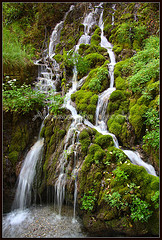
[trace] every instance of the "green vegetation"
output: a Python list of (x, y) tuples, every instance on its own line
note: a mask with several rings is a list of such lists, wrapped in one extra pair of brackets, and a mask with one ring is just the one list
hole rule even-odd
[(53, 115), (57, 115), (61, 113), (62, 112), (61, 108), (61, 104), (62, 105), (64, 101), (64, 97), (63, 97), (59, 94), (55, 95), (54, 92), (55, 91), (51, 91), (50, 93), (49, 91), (49, 95), (48, 100), (51, 102), (49, 103), (48, 104), (50, 108), (50, 113), (55, 114)]
[(83, 198), (81, 199), (82, 203), (82, 205), (81, 209), (88, 210), (88, 211), (92, 211), (94, 207), (96, 199), (96, 197), (94, 195), (95, 191), (92, 189), (87, 193), (89, 194), (84, 194)]
[(24, 32), (21, 28), (19, 24), (15, 23), (13, 23), (11, 29), (8, 27), (3, 27), (3, 63), (5, 66), (10, 65), (10, 67), (23, 67), (26, 65), (31, 65), (31, 63), (30, 61), (34, 55), (32, 54), (34, 53), (32, 47), (28, 45), (29, 46), (23, 46), (22, 41), (23, 36)]
[(7, 112), (9, 112), (8, 111), (21, 113), (22, 112), (23, 114), (28, 112), (34, 110), (40, 109), (44, 104), (44, 94), (42, 94), (39, 92), (32, 89), (30, 85), (23, 84), (21, 87), (17, 87), (15, 81), (16, 83), (16, 79), (13, 79), (3, 84), (3, 110)]

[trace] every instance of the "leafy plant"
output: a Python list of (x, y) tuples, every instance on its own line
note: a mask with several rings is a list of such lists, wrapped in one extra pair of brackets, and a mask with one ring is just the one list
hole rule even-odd
[(132, 203), (130, 207), (131, 213), (130, 217), (131, 217), (132, 220), (136, 222), (136, 221), (147, 222), (149, 218), (152, 214), (153, 213), (150, 209), (149, 211), (149, 206), (150, 206), (147, 202), (142, 200), (139, 198), (135, 196), (134, 196), (132, 200)]
[(111, 207), (116, 207), (118, 209), (122, 209), (129, 204), (126, 202), (122, 202), (122, 198), (120, 193), (119, 195), (119, 192), (114, 192), (111, 194), (105, 194), (104, 197), (105, 201), (109, 203)]
[(101, 68), (103, 67), (99, 68), (97, 72), (97, 76), (94, 77), (90, 80), (89, 85), (88, 84), (90, 90), (94, 91), (98, 91), (98, 93), (101, 89), (101, 85), (104, 80), (107, 79), (108, 75), (108, 70), (105, 68)]
[(115, 174), (115, 181), (122, 181), (127, 179), (129, 175), (122, 170), (118, 167), (112, 172)]
[(50, 102), (48, 104), (50, 108), (50, 112), (54, 114), (55, 115), (59, 114), (60, 112), (61, 114), (61, 105), (62, 105), (64, 101), (64, 96), (63, 98), (60, 94), (56, 95), (55, 96), (54, 91), (51, 91), (48, 97), (47, 98)]
[(151, 195), (151, 199), (154, 204), (154, 205), (156, 209), (159, 208), (159, 191), (156, 191), (152, 197)]
[(89, 194), (84, 194), (83, 198), (81, 198), (82, 204), (82, 205), (81, 209), (88, 210), (88, 211), (92, 211), (94, 207), (96, 199), (96, 197), (94, 195), (95, 191), (91, 189), (88, 193)]
[(153, 108), (149, 108), (145, 114), (146, 120), (145, 119), (146, 129), (146, 133), (144, 137), (143, 135), (143, 144), (144, 142), (143, 148), (146, 149), (152, 148), (157, 151), (159, 150), (160, 137), (159, 130), (160, 132), (159, 125), (159, 113), (157, 109)]
[(21, 87), (17, 87), (15, 81), (16, 83), (16, 78), (5, 83), (3, 83), (3, 110), (7, 112), (9, 111), (13, 112), (26, 113), (32, 110), (37, 110), (45, 104), (44, 101), (44, 94), (34, 90), (35, 89), (32, 89), (30, 85), (23, 84)]

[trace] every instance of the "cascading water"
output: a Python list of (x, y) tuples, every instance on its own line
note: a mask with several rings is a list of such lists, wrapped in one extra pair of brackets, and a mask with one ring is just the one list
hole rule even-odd
[(116, 4), (113, 4), (112, 9), (114, 10), (112, 14), (112, 25), (114, 25), (114, 12), (116, 9), (115, 8)]
[(43, 148), (44, 140), (45, 139), (41, 138), (35, 143), (28, 153), (25, 159), (19, 175), (18, 184), (14, 201), (13, 205), (13, 209), (24, 209), (31, 204), (31, 195), (32, 185), (35, 175), (35, 169), (37, 162), (41, 157)]
[[(75, 237), (77, 236), (84, 237), (80, 228), (80, 223), (75, 220), (75, 208), (74, 211), (74, 218), (71, 218), (71, 212), (67, 213), (69, 217), (65, 217), (61, 217), (53, 213), (48, 207), (47, 209), (43, 208), (39, 210), (39, 208), (30, 209), (26, 209), (27, 206), (30, 206), (31, 198), (31, 189), (35, 174), (35, 168), (37, 163), (41, 157), (42, 151), (43, 149), (44, 139), (40, 137), (40, 133), (37, 141), (28, 153), (26, 157), (22, 168), (19, 177), (19, 181), (17, 189), (13, 206), (20, 209), (13, 211), (3, 218), (3, 235), (9, 237), (23, 237), (29, 236), (30, 238), (31, 233), (28, 233), (28, 228), (31, 228), (31, 232), (35, 231), (34, 227), (33, 229), (34, 223), (37, 227), (38, 215), (43, 220), (45, 216), (50, 222), (51, 227), (50, 232), (44, 234), (48, 237)], [(53, 80), (54, 73), (58, 81), (59, 66), (53, 58), (54, 54), (54, 50), (55, 46), (59, 40), (59, 35), (62, 27), (67, 15), (74, 7), (73, 4), (65, 15), (64, 20), (57, 24), (51, 36), (49, 47), (49, 56), (47, 50), (43, 51), (47, 54), (43, 58), (35, 62), (36, 65), (38, 65), (38, 75), (37, 82), (35, 85), (35, 89), (45, 93), (48, 95), (49, 90), (55, 90), (55, 83)], [(64, 153), (60, 158), (60, 166), (61, 172), (57, 181), (56, 187), (57, 189), (57, 198), (59, 202), (60, 208), (59, 212), (61, 215), (61, 209), (64, 197), (64, 189), (66, 181), (66, 173), (64, 173), (64, 167), (63, 167), (66, 162), (66, 157)], [(71, 126), (66, 137), (64, 150), (66, 150), (68, 154), (71, 150), (72, 145), (74, 145), (74, 131), (76, 132), (75, 126), (82, 121), (82, 117), (76, 114), (76, 110), (72, 109), (69, 103), (70, 95), (67, 103), (67, 107), (71, 108), (74, 113), (75, 117), (75, 121)], [(74, 194), (74, 206), (76, 206), (77, 187)], [(56, 225), (61, 226), (61, 227), (58, 233), (55, 230)], [(52, 68), (48, 67), (48, 60), (52, 61)], [(66, 224), (69, 222), (69, 218), (73, 221), (73, 225)], [(68, 148), (68, 141), (72, 138), (72, 143)], [(75, 150), (75, 166), (76, 164), (77, 153)], [(44, 222), (48, 230), (49, 228), (49, 223)], [(75, 179), (78, 179), (77, 178), (77, 174), (78, 173), (74, 172)], [(42, 217), (40, 213), (44, 210), (44, 214)], [(43, 237), (44, 233), (38, 230), (42, 235)], [(41, 128), (43, 127), (44, 121), (42, 122)], [(76, 90), (75, 86), (72, 92)], [(39, 237), (37, 234), (34, 236)], [(76, 80), (72, 81), (76, 83)], [(77, 142), (78, 140), (78, 134), (77, 136)], [(75, 180), (75, 187), (76, 185), (76, 180)], [(74, 73), (74, 78), (76, 78)]]
[[(78, 135), (79, 135), (78, 126), (82, 123), (83, 119), (83, 117), (79, 115), (78, 115), (76, 110), (71, 104), (71, 94), (75, 92), (78, 86), (77, 77), (77, 71), (75, 63), (74, 64), (73, 74), (72, 83), (72, 87), (66, 95), (64, 105), (67, 109), (71, 111), (72, 115), (72, 116), (74, 120), (71, 125), (66, 136), (64, 149), (64, 153), (67, 150), (66, 148), (70, 138), (72, 137), (72, 142), (70, 146), (69, 145), (69, 149), (71, 149), (73, 145), (78, 143), (78, 140), (74, 142), (75, 138), (75, 134), (76, 130)], [(64, 169), (64, 167), (67, 161), (65, 154), (62, 154), (61, 158), (60, 159), (60, 173), (58, 178), (55, 184), (55, 196), (56, 194), (55, 204), (58, 205), (59, 211), (59, 215), (61, 215), (61, 210), (65, 195), (66, 176), (66, 172)], [(85, 18), (83, 22), (84, 28), (84, 33), (79, 40), (78, 43), (75, 47), (75, 52), (77, 52), (81, 43), (87, 44), (91, 43), (90, 42), (91, 37), (88, 35), (90, 30), (96, 23), (96, 19), (95, 17), (96, 11), (93, 10), (93, 12), (90, 12)], [(74, 166), (75, 179), (74, 190), (74, 214), (73, 221), (75, 221), (75, 214), (77, 190), (77, 171), (75, 168), (75, 163)], [(76, 157), (75, 154), (75, 150), (74, 157)], [(82, 78), (80, 81), (82, 82)]]

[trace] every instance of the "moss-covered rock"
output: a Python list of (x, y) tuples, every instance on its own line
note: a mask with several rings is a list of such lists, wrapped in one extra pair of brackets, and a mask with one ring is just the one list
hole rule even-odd
[(106, 60), (104, 56), (98, 53), (91, 53), (87, 55), (86, 54), (85, 60), (86, 58), (87, 62), (88, 60), (91, 68), (95, 68), (95, 67), (103, 65), (103, 64), (105, 61)]
[(144, 127), (144, 120), (143, 116), (147, 109), (147, 106), (143, 104), (141, 105), (136, 104), (130, 109), (130, 113), (129, 120), (133, 127), (134, 127), (136, 136), (138, 138), (140, 138), (141, 135)]
[(108, 148), (109, 146), (113, 146), (114, 145), (113, 140), (113, 138), (109, 135), (101, 135), (95, 138), (95, 143), (102, 147), (104, 149)]

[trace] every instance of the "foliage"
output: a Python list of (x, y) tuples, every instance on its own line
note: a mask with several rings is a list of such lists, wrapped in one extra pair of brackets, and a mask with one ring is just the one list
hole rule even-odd
[(77, 71), (79, 76), (82, 77), (87, 74), (88, 71), (90, 66), (89, 62), (86, 58), (81, 56), (81, 55), (77, 53), (72, 50), (71, 50), (67, 52), (64, 50), (63, 58), (65, 62), (65, 66), (68, 67), (73, 67), (75, 63), (76, 65)]
[(122, 170), (118, 167), (112, 172), (115, 174), (115, 181), (119, 182), (123, 182), (123, 181), (127, 180), (128, 176), (129, 176), (126, 172)]
[(29, 60), (32, 58), (33, 54), (32, 48), (28, 46), (22, 46), (22, 38), (24, 33), (20, 26), (16, 24), (13, 24), (11, 29), (10, 29), (7, 27), (3, 27), (3, 64), (13, 66), (24, 66), (28, 64), (31, 64)]
[(105, 194), (104, 197), (105, 201), (109, 203), (111, 207), (116, 207), (118, 209), (122, 209), (129, 204), (126, 202), (122, 202), (121, 196), (119, 192), (114, 192), (111, 194), (107, 194), (109, 195)]
[(149, 211), (149, 206), (150, 206), (147, 202), (142, 200), (139, 198), (135, 196), (133, 196), (132, 200), (132, 204), (130, 208), (131, 212), (131, 215), (130, 216), (132, 220), (136, 222), (136, 221), (147, 222), (150, 217), (151, 216), (153, 212), (150, 209)]
[(144, 50), (141, 51), (131, 58), (131, 62), (134, 64), (133, 69), (132, 76), (130, 76), (128, 80), (129, 80), (130, 89), (134, 92), (138, 92), (142, 93), (144, 91), (146, 87), (146, 83), (148, 82), (152, 79), (154, 79), (154, 81), (158, 81), (159, 79), (159, 38), (155, 36), (151, 36), (145, 41), (145, 45)]
[(155, 209), (159, 208), (159, 193), (160, 195), (159, 191), (156, 191), (152, 197), (151, 195), (151, 199), (154, 204), (155, 208)]
[(54, 91), (50, 91), (52, 92), (49, 92), (49, 95), (47, 99), (50, 101), (48, 104), (50, 108), (50, 112), (54, 114), (55, 115), (60, 114), (58, 113), (62, 113), (61, 112), (60, 106), (63, 104), (64, 100), (64, 96), (63, 98), (60, 94), (55, 95), (57, 94), (54, 94)]
[(95, 91), (96, 91), (100, 92), (101, 88), (101, 83), (102, 85), (103, 81), (107, 79), (108, 75), (108, 70), (106, 68), (102, 68), (102, 67), (98, 69), (97, 74), (95, 77), (90, 80), (89, 85), (88, 85), (90, 90)]
[(96, 199), (96, 197), (94, 195), (95, 191), (91, 189), (88, 193), (89, 194), (84, 194), (83, 198), (81, 198), (82, 204), (82, 205), (81, 209), (88, 210), (88, 211), (92, 211), (94, 207)]
[(145, 114), (144, 115), (146, 118), (145, 122), (146, 126), (146, 133), (143, 137), (143, 144), (144, 142), (143, 148), (146, 149), (152, 148), (153, 149), (156, 151), (160, 150), (159, 149), (160, 138), (159, 133), (159, 113), (157, 109), (153, 108), (149, 108)]
[(3, 84), (3, 107), (4, 111), (8, 112), (9, 111), (13, 112), (26, 113), (32, 110), (38, 109), (44, 105), (44, 94), (41, 93), (32, 89), (30, 85), (23, 84), (21, 87), (17, 87), (15, 81), (16, 83), (16, 79), (13, 79)]

